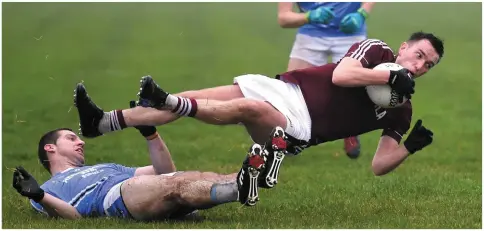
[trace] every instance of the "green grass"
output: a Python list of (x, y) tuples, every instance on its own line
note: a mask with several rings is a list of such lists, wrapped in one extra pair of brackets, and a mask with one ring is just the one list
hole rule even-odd
[[(377, 3), (369, 21), (369, 36), (382, 39), (395, 49), (415, 30), (432, 31), (445, 39), (445, 56), (441, 63), (425, 77), (418, 80), (414, 101), (414, 119), (420, 118), (435, 132), (435, 143), (410, 158), (394, 172), (383, 177), (373, 177), (370, 166), (380, 131), (362, 135), (363, 153), (358, 160), (350, 160), (343, 154), (341, 140), (309, 149), (301, 156), (285, 160), (277, 187), (272, 190), (262, 190), (260, 203), (255, 208), (245, 208), (235, 203), (200, 212), (204, 221), (163, 222), (147, 223), (110, 219), (87, 219), (74, 222), (46, 218), (32, 211), (27, 201), (16, 193), (11, 186), (11, 173), (8, 169), (20, 164), (33, 173), (41, 183), (49, 177), (37, 161), (36, 148), (39, 137), (49, 129), (68, 126), (77, 129), (78, 120), (76, 112), (72, 107), (72, 92), (76, 83), (83, 80), (93, 98), (106, 110), (128, 107), (128, 100), (135, 99), (139, 80), (142, 75), (150, 74), (170, 92), (230, 84), (234, 76), (247, 73), (257, 73), (273, 76), (285, 70), (295, 31), (281, 29), (276, 22), (276, 3), (95, 3), (3, 3), (3, 124), (2, 209), (3, 228), (388, 228), (482, 228), (481, 157), (481, 61), (481, 3)], [(206, 125), (191, 119), (184, 119), (169, 125), (157, 127), (170, 147), (178, 169), (230, 173), (238, 170), (250, 140), (242, 127), (230, 126), (223, 127)], [(129, 130), (86, 141), (87, 164), (112, 161), (122, 164), (140, 166), (150, 164), (145, 143), (135, 130)]]

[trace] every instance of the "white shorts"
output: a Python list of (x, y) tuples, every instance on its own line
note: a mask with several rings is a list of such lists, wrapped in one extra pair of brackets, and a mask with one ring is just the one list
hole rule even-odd
[(286, 117), (287, 125), (285, 129), (286, 133), (299, 140), (309, 141), (311, 134), (311, 119), (303, 96), (301, 90), (298, 85), (284, 82), (280, 80), (261, 75), (250, 74), (239, 76), (234, 78), (234, 83), (238, 84), (245, 98), (253, 99), (268, 102)]
[(290, 54), (290, 58), (296, 58), (304, 61), (316, 66), (320, 66), (328, 63), (328, 58), (331, 54), (332, 58), (332, 62), (335, 63), (341, 59), (342, 59), (349, 49), (354, 43), (359, 42), (367, 38), (364, 36), (335, 37), (312, 37), (307, 35), (301, 34), (297, 34)]

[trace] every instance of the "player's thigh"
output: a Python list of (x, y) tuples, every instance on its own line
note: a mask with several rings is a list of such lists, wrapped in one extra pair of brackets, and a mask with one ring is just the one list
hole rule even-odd
[(289, 61), (287, 69), (287, 71), (289, 71), (314, 67), (314, 65), (298, 58), (290, 58)]
[(227, 85), (223, 86), (220, 86), (216, 87), (197, 90), (186, 91), (174, 95), (188, 98), (203, 99), (208, 99), (224, 101), (240, 98), (243, 98), (243, 95), (238, 85)]
[(175, 177), (159, 175), (144, 175), (142, 176), (134, 177), (127, 180), (121, 185), (121, 192), (123, 200), (127, 209), (134, 218), (138, 220), (147, 220), (160, 219), (168, 217), (175, 211), (176, 211), (182, 207), (177, 197), (176, 193), (177, 182)]
[(262, 144), (267, 141), (272, 130), (277, 126), (284, 128), (287, 126), (287, 121), (285, 116), (268, 102), (261, 101), (257, 101), (249, 110), (258, 110), (258, 117), (252, 119), (246, 120), (242, 122), (253, 141), (259, 144)]
[(286, 128), (287, 124), (287, 120), (283, 113), (278, 110), (272, 105), (268, 102), (258, 100), (248, 99), (246, 100), (250, 100), (250, 104), (245, 104), (243, 110), (248, 115), (254, 115), (245, 118), (242, 122), (246, 128), (253, 141), (257, 143), (262, 144), (269, 138), (269, 135), (273, 128), (277, 126), (284, 128)]
[[(328, 59), (329, 45), (325, 38), (311, 36), (303, 34), (297, 34), (290, 55), (290, 62), (287, 69), (291, 70), (304, 68), (302, 62), (297, 62), (297, 60), (303, 61), (314, 66), (319, 66), (327, 63)], [(297, 65), (301, 65), (301, 67), (297, 67)], [(291, 59), (294, 61), (291, 63)]]
[(364, 36), (354, 36), (342, 37), (334, 38), (333, 44), (334, 44), (331, 48), (332, 58), (332, 62), (335, 63), (341, 60), (348, 51), (352, 45), (356, 43), (366, 39), (366, 36), (362, 35)]
[(269, 138), (270, 133), (275, 126), (279, 126), (284, 128), (284, 127), (283, 123), (277, 124), (271, 126), (267, 124), (262, 124), (258, 123), (246, 122), (248, 123), (244, 123), (246, 130), (253, 142), (263, 145)]

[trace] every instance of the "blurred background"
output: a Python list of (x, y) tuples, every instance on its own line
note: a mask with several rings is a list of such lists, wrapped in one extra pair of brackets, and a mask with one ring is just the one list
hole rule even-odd
[[(342, 140), (307, 149), (301, 156), (286, 158), (281, 169), (280, 182), (273, 190), (261, 190), (261, 200), (254, 208), (247, 208), (235, 203), (200, 212), (205, 219), (201, 221), (173, 221), (144, 223), (112, 219), (87, 219), (75, 222), (48, 219), (34, 212), (27, 201), (11, 187), (12, 168), (21, 164), (42, 183), (50, 177), (38, 161), (36, 151), (38, 140), (46, 131), (59, 127), (78, 128), (77, 112), (73, 106), (73, 91), (77, 82), (83, 81), (94, 101), (106, 110), (127, 108), (129, 100), (136, 99), (140, 76), (150, 74), (168, 93), (231, 84), (234, 76), (250, 73), (272, 76), (285, 72), (296, 29), (281, 29), (277, 22), (277, 3), (2, 3), (3, 69), (2, 211), (3, 228), (290, 228), (482, 228), (482, 154), (481, 88), (482, 84), (482, 3), (377, 3), (367, 21), (369, 37), (383, 40), (395, 50), (413, 32), (421, 30), (434, 33), (445, 40), (445, 55), (441, 62), (423, 78), (417, 80), (416, 93), (413, 97), (414, 119), (421, 117), (434, 132), (434, 144), (410, 158), (394, 172), (382, 177), (375, 177), (371, 170), (371, 162), (381, 131), (361, 135), (362, 155), (356, 160), (347, 158), (342, 148)], [(196, 170), (229, 173), (238, 171), (251, 141), (241, 126), (210, 126), (188, 118), (158, 128), (170, 149), (178, 170)], [(87, 164), (114, 162), (130, 166), (149, 165), (149, 157), (144, 139), (133, 128), (94, 139), (84, 139)]]

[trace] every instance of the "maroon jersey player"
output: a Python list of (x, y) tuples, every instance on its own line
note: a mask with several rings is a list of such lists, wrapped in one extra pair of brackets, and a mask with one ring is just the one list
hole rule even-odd
[[(163, 125), (184, 116), (195, 118), (206, 123), (218, 125), (239, 124), (244, 126), (253, 140), (258, 143), (263, 143), (273, 128), (279, 126), (283, 128), (289, 141), (287, 151), (296, 154), (305, 148), (326, 142), (360, 134), (375, 130), (382, 130), (382, 135), (372, 163), (373, 172), (377, 175), (383, 175), (393, 170), (410, 155), (430, 144), (433, 136), (431, 131), (422, 126), (421, 120), (417, 121), (405, 141), (400, 144), (403, 135), (409, 130), (412, 117), (412, 107), (410, 101), (398, 108), (386, 109), (375, 106), (366, 94), (364, 86), (380, 84), (387, 84), (398, 93), (410, 98), (414, 91), (414, 79), (423, 75), (439, 62), (444, 53), (443, 42), (431, 33), (415, 32), (394, 53), (385, 42), (375, 39), (370, 39), (354, 44), (345, 56), (336, 64), (331, 64), (283, 73), (274, 78), (250, 74), (235, 77), (232, 85), (183, 92), (178, 94), (168, 94), (159, 87), (150, 76), (142, 77), (139, 98), (149, 107), (138, 107), (131, 109), (104, 112), (99, 107), (97, 113), (87, 115), (80, 115), (81, 132), (86, 137), (95, 137), (116, 130), (139, 125)], [(399, 71), (373, 70), (376, 65), (387, 62), (395, 62), (405, 68)], [(279, 169), (283, 156), (268, 154), (266, 168), (271, 168), (275, 163)], [(278, 168), (270, 176), (260, 175), (271, 178), (273, 182), (277, 181)]]
[[(349, 87), (345, 86), (345, 79), (341, 80), (334, 78), (333, 74), (340, 64), (327, 64), (327, 65), (292, 71), (277, 76), (277, 78), (287, 82), (297, 84), (301, 88), (312, 122), (310, 144), (317, 144), (344, 138), (348, 136), (353, 136), (378, 129), (383, 129), (383, 134), (390, 136), (398, 142), (399, 142), (405, 132), (409, 129), (412, 112), (411, 104), (409, 100), (404, 106), (392, 109), (384, 109), (373, 104), (369, 98), (364, 87)], [(394, 53), (385, 43), (379, 40), (368, 39), (353, 45), (349, 50), (342, 61), (343, 65), (353, 61), (359, 61), (360, 65), (365, 68), (372, 68), (381, 63), (391, 62), (395, 61)]]

